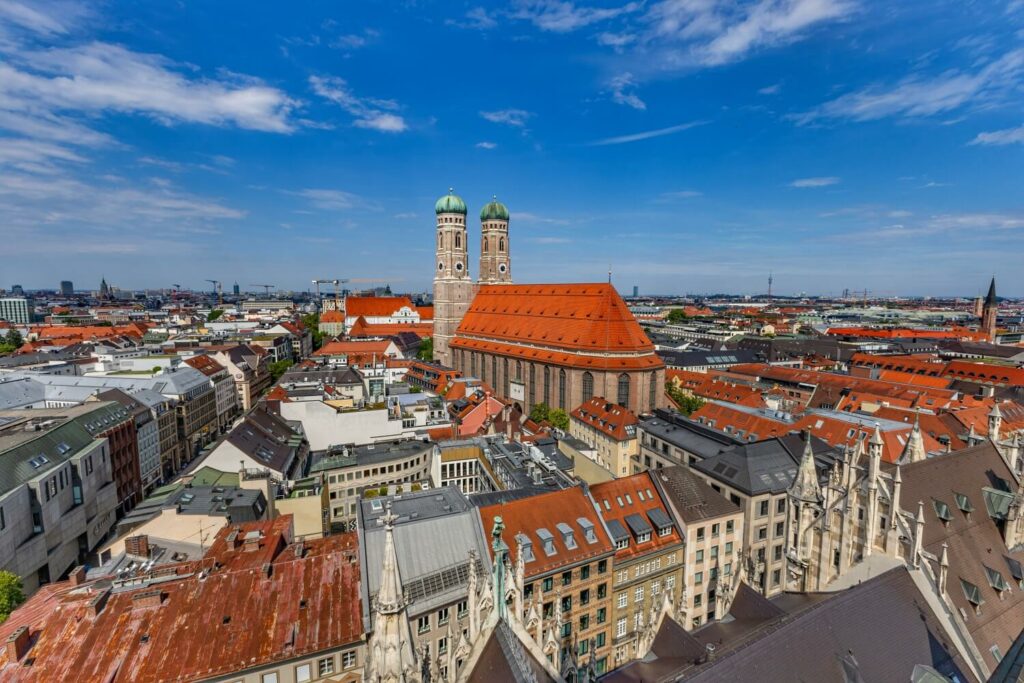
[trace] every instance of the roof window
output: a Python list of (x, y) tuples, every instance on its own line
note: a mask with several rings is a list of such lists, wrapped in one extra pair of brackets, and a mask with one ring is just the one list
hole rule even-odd
[(966, 514), (973, 512), (974, 508), (968, 497), (964, 494), (954, 492), (956, 503), (959, 509)]
[(556, 526), (562, 537), (564, 545), (570, 550), (575, 549), (578, 547), (575, 541), (574, 534), (572, 527), (563, 522), (559, 522)]
[(948, 505), (940, 500), (933, 499), (933, 506), (937, 516), (945, 525), (951, 522), (953, 518)]
[(554, 538), (550, 531), (545, 528), (541, 528), (536, 531), (538, 537), (541, 541), (546, 556), (552, 556), (557, 553), (554, 542)]
[(1001, 593), (1009, 588), (1009, 586), (1000, 572), (985, 565), (983, 565), (989, 583), (992, 588)]
[(975, 609), (975, 613), (980, 613), (980, 608), (984, 601), (981, 595), (979, 588), (975, 585), (961, 578), (961, 586), (965, 596), (968, 601)]

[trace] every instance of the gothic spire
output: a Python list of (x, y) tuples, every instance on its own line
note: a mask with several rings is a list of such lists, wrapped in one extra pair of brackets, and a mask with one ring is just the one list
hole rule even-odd
[(790, 489), (790, 494), (801, 501), (812, 502), (820, 502), (821, 490), (814, 459), (810, 432), (805, 432), (805, 446), (798, 471), (795, 479)]
[(995, 280), (994, 275), (991, 280), (989, 289), (985, 301), (985, 305), (992, 305), (996, 304), (996, 293)]
[(393, 533), (394, 523), (398, 518), (391, 512), (390, 503), (385, 514), (382, 518), (385, 528), (385, 539), (382, 562), (381, 584), (377, 597), (377, 613), (390, 614), (398, 612), (405, 604), (398, 566), (397, 555), (394, 543)]
[(919, 422), (919, 415), (915, 415), (915, 419), (914, 424), (903, 450), (899, 458), (899, 462), (906, 464), (920, 461), (926, 459), (926, 452)]

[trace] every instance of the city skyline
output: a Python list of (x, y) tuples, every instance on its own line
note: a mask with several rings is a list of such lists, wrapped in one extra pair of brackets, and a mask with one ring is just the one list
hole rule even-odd
[(994, 272), (1002, 297), (1024, 296), (1019, 244), (1024, 227), (1021, 99), (1023, 6), (1017, 2), (976, 5), (910, 3), (885, 9), (843, 0), (718, 4), (521, 2), (497, 12), (467, 5), (320, 7), (246, 13), (242, 5), (154, 7), (66, 2), (0, 3), (0, 219), (7, 235), (2, 287), (57, 288), (61, 279), (96, 288), (101, 274), (124, 289), (165, 288), (176, 282), (201, 291), (208, 277), (306, 291), (310, 277), (372, 277), (401, 291), (427, 291), (432, 273), (434, 200), (452, 185), (469, 205), (470, 265), (476, 275), (480, 209), (495, 193), (510, 209), (517, 282), (605, 281), (609, 265), (619, 291), (761, 293), (774, 273), (774, 293), (832, 293), (867, 288), (877, 295), (982, 295)]

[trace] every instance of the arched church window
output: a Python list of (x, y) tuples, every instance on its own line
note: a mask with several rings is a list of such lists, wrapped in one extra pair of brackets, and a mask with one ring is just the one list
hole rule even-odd
[(594, 386), (593, 379), (593, 375), (589, 372), (584, 372), (582, 378), (582, 402), (585, 402), (589, 400), (593, 397), (593, 390)]
[(487, 237), (483, 237), (483, 248), (482, 250), (485, 254), (488, 250), (488, 241)]
[(545, 365), (543, 375), (543, 402), (549, 406), (551, 405), (550, 396), (550, 368)]
[(499, 241), (499, 252), (502, 253), (505, 251), (505, 243), (504, 238), (500, 238)]
[(630, 388), (630, 379), (628, 374), (622, 372), (618, 377), (617, 404), (628, 407)]
[(563, 369), (559, 371), (558, 399), (559, 407), (564, 410), (566, 409), (566, 389), (567, 379), (565, 370)]
[(455, 238), (455, 247), (457, 248), (461, 248), (461, 238), (460, 234), (456, 233)]
[(652, 412), (655, 410), (657, 402), (658, 380), (658, 375), (656, 371), (651, 373), (649, 384), (649, 402), (650, 406), (649, 408)]

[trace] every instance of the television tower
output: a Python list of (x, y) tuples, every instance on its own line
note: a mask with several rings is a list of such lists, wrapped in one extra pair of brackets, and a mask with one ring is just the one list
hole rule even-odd
[(768, 299), (770, 303), (772, 296), (773, 274), (770, 272), (768, 280)]

